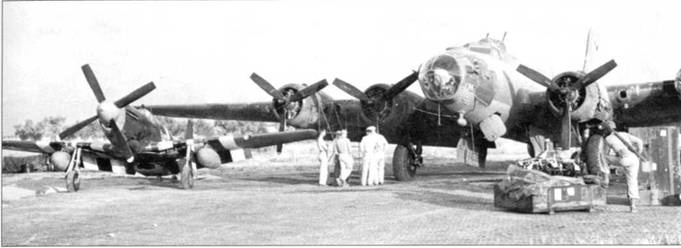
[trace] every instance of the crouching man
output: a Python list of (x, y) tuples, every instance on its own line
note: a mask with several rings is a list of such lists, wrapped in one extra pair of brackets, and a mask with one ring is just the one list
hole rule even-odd
[[(602, 124), (604, 128), (604, 135), (606, 144), (616, 152), (616, 158), (614, 162), (620, 165), (624, 168), (627, 185), (627, 193), (631, 212), (634, 213), (638, 211), (636, 205), (639, 198), (638, 175), (640, 164), (639, 155), (643, 149), (643, 143), (641, 139), (626, 132), (618, 132), (614, 130), (614, 123), (610, 122)], [(630, 147), (627, 146), (628, 143)]]

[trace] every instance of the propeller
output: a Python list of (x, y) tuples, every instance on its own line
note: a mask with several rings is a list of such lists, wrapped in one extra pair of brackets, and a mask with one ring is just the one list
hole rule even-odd
[(568, 149), (571, 145), (571, 128), (572, 123), (570, 113), (572, 112), (573, 104), (577, 99), (579, 95), (578, 91), (587, 87), (608, 73), (617, 66), (616, 62), (613, 60), (610, 61), (591, 71), (580, 78), (575, 82), (571, 84), (568, 83), (561, 85), (535, 70), (532, 69), (522, 64), (518, 66), (516, 70), (533, 81), (549, 89), (549, 91), (559, 94), (560, 98), (565, 102), (565, 104), (561, 118), (561, 145), (564, 149)]
[(66, 129), (59, 134), (60, 140), (72, 135), (92, 122), (98, 119), (107, 125), (117, 116), (120, 109), (146, 95), (155, 89), (154, 83), (150, 82), (142, 86), (116, 101), (112, 102), (107, 101), (95, 76), (92, 70), (88, 64), (84, 64), (81, 68), (91, 89), (94, 93), (95, 97), (99, 104), (97, 108), (97, 114)]
[[(384, 110), (388, 103), (395, 97), (406, 89), (418, 79), (418, 72), (414, 71), (411, 74), (401, 80), (397, 83), (393, 85), (385, 91), (375, 95), (369, 96), (354, 86), (340, 79), (336, 78), (333, 82), (335, 86), (352, 96), (358, 99), (368, 107), (368, 109), (376, 110)], [(381, 117), (379, 111), (377, 111), (375, 118), (376, 118), (376, 126), (378, 129), (378, 123)]]
[[(326, 79), (321, 80), (315, 83), (293, 93), (291, 92), (283, 92), (277, 89), (265, 79), (253, 72), (250, 77), (257, 85), (275, 99), (279, 106), (277, 110), (278, 113), (282, 113), (280, 117), (279, 127), (279, 131), (282, 132), (285, 130), (290, 113), (290, 105), (309, 97), (320, 91), (329, 84)], [(283, 148), (283, 144), (277, 144), (276, 149), (278, 154), (280, 154)]]

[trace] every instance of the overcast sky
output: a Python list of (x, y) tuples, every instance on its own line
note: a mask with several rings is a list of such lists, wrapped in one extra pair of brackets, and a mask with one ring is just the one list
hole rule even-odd
[[(86, 2), (78, 1), (56, 2), (3, 2), (2, 43), (3, 52), (2, 109), (3, 135), (13, 135), (15, 126), (27, 119), (38, 120), (50, 115), (67, 117), (68, 124), (95, 114), (96, 101), (79, 67), (89, 62), (107, 98), (115, 100), (149, 81), (154, 81), (158, 89), (132, 105), (268, 101), (272, 99), (248, 79), (251, 72), (257, 72), (276, 86), (286, 83), (312, 83), (322, 79), (341, 78), (363, 89), (375, 83), (394, 83), (407, 75), (421, 63), (447, 47), (478, 40), (487, 34), (499, 38), (507, 31), (506, 43), (508, 50), (523, 63), (550, 76), (563, 71), (582, 69), (587, 30), (593, 27), (599, 44), (598, 64), (614, 58), (620, 66), (600, 81), (606, 85), (671, 79), (681, 67), (681, 6), (673, 1), (642, 1), (295, 1), (143, 1)], [(332, 85), (323, 90), (335, 98), (351, 98)], [(408, 89), (422, 95), (417, 83)]]

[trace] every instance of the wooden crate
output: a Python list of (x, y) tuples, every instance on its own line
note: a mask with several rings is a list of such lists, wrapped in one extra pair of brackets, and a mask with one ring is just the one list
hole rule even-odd
[(681, 168), (679, 162), (679, 128), (674, 126), (658, 126), (660, 127), (637, 128), (630, 128), (628, 132), (642, 139), (644, 143), (644, 150), (643, 155), (653, 162), (653, 164), (641, 164), (639, 171), (639, 188), (641, 191), (641, 204), (659, 205), (661, 199), (681, 192)]
[(602, 206), (606, 205), (606, 190), (597, 185), (578, 185), (550, 187), (545, 194), (529, 196), (524, 196), (517, 200), (511, 198), (500, 189), (498, 185), (494, 185), (494, 201), (495, 207), (503, 208), (513, 211), (529, 213), (547, 213), (552, 214), (556, 211), (581, 210), (592, 211), (594, 206)]

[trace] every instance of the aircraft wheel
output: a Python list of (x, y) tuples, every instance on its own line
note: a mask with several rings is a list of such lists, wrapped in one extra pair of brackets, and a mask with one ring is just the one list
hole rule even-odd
[(604, 157), (605, 155), (605, 141), (601, 135), (597, 134), (589, 137), (586, 146), (586, 152), (585, 157), (587, 170), (589, 175), (596, 175), (600, 173), (600, 168), (607, 168), (607, 163)]
[(408, 181), (412, 180), (416, 174), (417, 167), (415, 166), (414, 159), (411, 155), (407, 147), (403, 145), (398, 144), (395, 149), (393, 157), (393, 174), (398, 181)]
[(79, 190), (80, 184), (79, 173), (77, 170), (73, 169), (67, 173), (66, 178), (66, 187), (68, 192), (75, 192)]
[(193, 188), (194, 184), (194, 173), (189, 163), (185, 163), (185, 164), (182, 169), (181, 174), (181, 182), (182, 186), (184, 189), (188, 189)]

